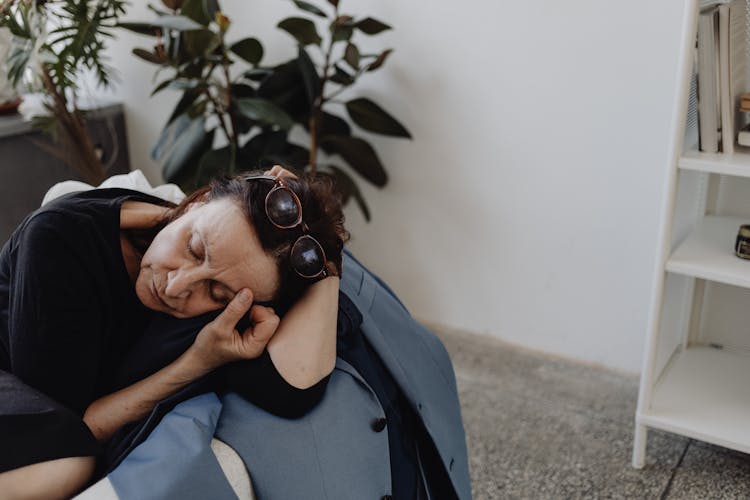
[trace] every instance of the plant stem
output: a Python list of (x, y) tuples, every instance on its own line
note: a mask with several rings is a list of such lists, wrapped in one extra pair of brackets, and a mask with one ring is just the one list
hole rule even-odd
[(63, 93), (54, 83), (45, 64), (42, 66), (41, 74), (44, 86), (48, 93), (53, 99), (52, 109), (55, 116), (58, 120), (58, 127), (59, 137), (63, 150), (58, 156), (71, 167), (79, 172), (87, 182), (93, 185), (98, 185), (105, 179), (106, 175), (104, 168), (85, 127), (84, 121), (78, 109), (74, 108), (72, 112), (67, 109), (67, 101)]
[(224, 75), (226, 82), (226, 93), (225, 97), (226, 103), (226, 111), (229, 115), (231, 130), (231, 134), (228, 138), (230, 142), (231, 150), (231, 160), (229, 168), (230, 175), (234, 175), (236, 166), (236, 157), (239, 146), (238, 142), (239, 140), (237, 130), (237, 122), (235, 114), (231, 112), (232, 101), (231, 84), (229, 69), (228, 59), (224, 53), (224, 60), (222, 64)]
[[(324, 89), (329, 77), (330, 63), (334, 42), (334, 36), (331, 32), (327, 50), (325, 54), (325, 60), (323, 68), (323, 74), (320, 83), (320, 88), (318, 94), (315, 99), (309, 122), (310, 136), (310, 153), (309, 157), (310, 169), (310, 174), (315, 174), (317, 158), (318, 136), (319, 131), (318, 126), (322, 119), (322, 107), (325, 101), (324, 96)], [(338, 6), (335, 6), (334, 19), (339, 19)]]

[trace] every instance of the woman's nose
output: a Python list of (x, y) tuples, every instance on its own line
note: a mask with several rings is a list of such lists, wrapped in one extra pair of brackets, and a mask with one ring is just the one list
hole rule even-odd
[(178, 298), (185, 298), (189, 296), (196, 279), (198, 273), (194, 270), (178, 269), (167, 272), (167, 282), (164, 293), (169, 297)]

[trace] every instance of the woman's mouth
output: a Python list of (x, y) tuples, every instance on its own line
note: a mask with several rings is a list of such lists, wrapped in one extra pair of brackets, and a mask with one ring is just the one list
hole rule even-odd
[(171, 310), (175, 309), (172, 307), (163, 300), (159, 295), (156, 290), (154, 283), (152, 281), (150, 288), (150, 290), (155, 300), (164, 307), (170, 310)]

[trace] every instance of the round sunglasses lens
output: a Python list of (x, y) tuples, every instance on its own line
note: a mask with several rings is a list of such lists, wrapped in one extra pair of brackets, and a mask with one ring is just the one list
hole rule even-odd
[(321, 246), (316, 240), (309, 236), (301, 236), (295, 243), (291, 251), (291, 264), (293, 269), (299, 274), (304, 277), (314, 277), (320, 274), (323, 270), (325, 259), (324, 252)]
[(300, 208), (293, 194), (287, 189), (276, 189), (268, 195), (266, 202), (266, 209), (269, 219), (275, 224), (283, 228), (287, 228), (295, 226), (299, 222), (300, 214)]

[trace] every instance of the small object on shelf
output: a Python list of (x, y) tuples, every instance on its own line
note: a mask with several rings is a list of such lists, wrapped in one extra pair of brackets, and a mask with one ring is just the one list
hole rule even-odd
[(15, 113), (22, 101), (21, 97), (11, 100), (0, 103), (0, 115), (3, 115)]
[(750, 124), (747, 124), (739, 131), (737, 139), (738, 144), (745, 146), (750, 146)]
[(736, 239), (735, 244), (735, 256), (745, 259), (750, 259), (750, 224), (744, 224), (740, 226)]
[(743, 93), (741, 96), (740, 107), (740, 111), (745, 112), (750, 112), (750, 93)]

